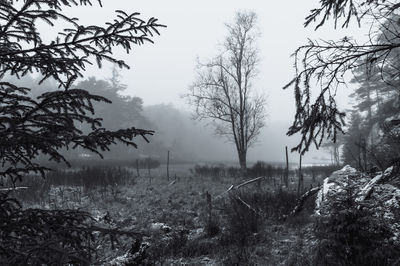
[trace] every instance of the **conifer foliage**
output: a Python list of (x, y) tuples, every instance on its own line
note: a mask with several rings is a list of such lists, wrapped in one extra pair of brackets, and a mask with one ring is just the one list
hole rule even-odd
[[(109, 102), (106, 98), (90, 94), (81, 88), (71, 88), (74, 80), (82, 75), (89, 60), (95, 58), (100, 67), (103, 60), (107, 60), (117, 64), (121, 67), (127, 67), (123, 60), (115, 59), (112, 54), (113, 47), (122, 47), (128, 52), (132, 49), (132, 45), (152, 42), (152, 36), (159, 33), (157, 28), (162, 27), (153, 17), (146, 22), (139, 18), (137, 12), (129, 15), (122, 11), (117, 11), (117, 18), (105, 27), (80, 25), (78, 19), (68, 17), (61, 12), (64, 7), (76, 5), (92, 5), (90, 1), (85, 0), (78, 2), (71, 0), (55, 1), (28, 0), (24, 1), (0, 1), (0, 77), (9, 74), (19, 77), (34, 71), (39, 72), (43, 78), (41, 82), (48, 78), (53, 78), (58, 82), (60, 90), (46, 93), (34, 99), (27, 96), (28, 88), (22, 88), (6, 82), (0, 82), (1, 107), (0, 146), (1, 164), (10, 166), (0, 174), (15, 179), (22, 173), (33, 170), (43, 173), (44, 168), (33, 163), (33, 159), (40, 153), (48, 155), (50, 160), (67, 162), (58, 151), (61, 148), (72, 148), (81, 147), (96, 153), (107, 150), (110, 145), (118, 141), (134, 146), (133, 137), (151, 135), (152, 131), (133, 128), (109, 131), (102, 128), (101, 119), (92, 118), (94, 102)], [(44, 42), (36, 25), (42, 20), (53, 27), (57, 19), (63, 19), (70, 27), (61, 32), (49, 43)], [(88, 123), (93, 131), (85, 135), (76, 127), (76, 123)]]
[[(337, 137), (343, 130), (345, 113), (338, 108), (336, 100), (337, 90), (346, 83), (346, 76), (356, 69), (373, 69), (387, 82), (388, 68), (392, 68), (398, 60), (398, 53), (394, 58), (393, 56), (400, 47), (400, 36), (398, 31), (393, 31), (393, 25), (398, 24), (398, 20), (392, 18), (400, 8), (398, 1), (371, 0), (346, 0), (342, 1), (328, 0), (319, 0), (319, 7), (312, 10), (305, 22), (306, 27), (317, 21), (316, 30), (331, 19), (336, 26), (348, 27), (353, 19), (359, 24), (363, 21), (370, 23), (369, 37), (367, 42), (361, 42), (351, 37), (345, 37), (337, 41), (311, 40), (306, 44), (298, 48), (293, 54), (294, 58), (295, 76), (284, 88), (292, 87), (295, 93), (296, 107), (296, 113), (294, 121), (287, 134), (292, 135), (301, 133), (301, 142), (293, 149), (304, 154), (313, 143), (318, 149), (326, 137), (335, 142)], [(390, 74), (390, 82), (395, 80), (399, 75), (397, 70), (394, 76)], [(319, 90), (312, 96), (314, 85)]]
[[(86, 65), (95, 60), (100, 68), (104, 60), (114, 63), (121, 67), (128, 67), (125, 62), (112, 56), (114, 48), (123, 48), (127, 53), (136, 45), (152, 42), (153, 36), (159, 34), (158, 29), (165, 26), (157, 23), (157, 19), (142, 20), (137, 13), (128, 14), (123, 11), (117, 11), (116, 18), (102, 27), (95, 25), (86, 26), (79, 24), (79, 20), (65, 15), (62, 10), (67, 7), (92, 5), (91, 0), (24, 0), (20, 1), (0, 0), (0, 157), (1, 163), (0, 180), (10, 179), (14, 183), (22, 179), (24, 174), (35, 172), (44, 175), (47, 168), (34, 161), (39, 155), (43, 155), (54, 161), (68, 163), (59, 150), (80, 147), (100, 155), (113, 144), (119, 142), (135, 147), (134, 137), (140, 136), (147, 140), (147, 135), (152, 135), (153, 131), (134, 128), (134, 127), (112, 131), (103, 128), (101, 118), (94, 118), (93, 103), (98, 102), (111, 103), (106, 98), (91, 94), (82, 88), (73, 87), (73, 82), (83, 75)], [(93, 221), (88, 213), (80, 211), (59, 210), (49, 211), (37, 209), (21, 209), (18, 202), (5, 193), (0, 192), (0, 265), (62, 265), (66, 264), (83, 265), (91, 264), (94, 237), (106, 233), (116, 233), (93, 226)], [(40, 83), (49, 78), (54, 79), (58, 84), (58, 90), (45, 93), (36, 98), (29, 97), (30, 88), (21, 87), (3, 80), (5, 75), (23, 76), (30, 73), (38, 73), (42, 78)], [(51, 27), (56, 26), (60, 19), (67, 28), (55, 35), (52, 41), (43, 40), (38, 26), (44, 22)], [(83, 123), (89, 125), (92, 130), (88, 133), (81, 132), (78, 125)], [(100, 1), (95, 2), (101, 5)]]

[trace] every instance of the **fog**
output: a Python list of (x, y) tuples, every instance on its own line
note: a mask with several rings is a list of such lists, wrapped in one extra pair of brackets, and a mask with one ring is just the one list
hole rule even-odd
[[(242, 10), (252, 10), (258, 14), (258, 25), (261, 36), (258, 43), (262, 61), (259, 67), (259, 73), (254, 85), (255, 90), (267, 94), (267, 113), (266, 126), (262, 131), (257, 143), (248, 153), (249, 162), (258, 160), (280, 162), (285, 159), (284, 146), (293, 147), (297, 142), (299, 136), (287, 137), (286, 133), (295, 114), (293, 90), (284, 91), (282, 87), (293, 77), (293, 60), (290, 56), (298, 46), (306, 43), (308, 38), (315, 39), (336, 39), (348, 35), (363, 39), (363, 30), (353, 26), (346, 30), (334, 31), (330, 24), (315, 33), (314, 28), (303, 28), (303, 22), (310, 9), (316, 6), (318, 1), (275, 1), (271, 2), (257, 1), (186, 1), (182, 0), (166, 1), (103, 1), (103, 7), (71, 8), (68, 12), (79, 18), (83, 24), (94, 24), (112, 20), (115, 10), (120, 9), (128, 12), (140, 12), (143, 19), (155, 17), (168, 28), (161, 29), (161, 35), (155, 38), (155, 44), (135, 47), (132, 53), (127, 55), (122, 51), (116, 51), (115, 56), (126, 61), (132, 68), (120, 70), (121, 82), (128, 87), (120, 94), (138, 97), (143, 100), (144, 114), (151, 121), (156, 133), (154, 139), (159, 140), (165, 135), (164, 146), (170, 148), (181, 145), (180, 151), (193, 155), (192, 159), (228, 161), (237, 159), (234, 145), (221, 138), (217, 138), (212, 127), (207, 125), (207, 121), (198, 122), (190, 120), (192, 109), (182, 97), (194, 81), (196, 60), (206, 61), (215, 56), (226, 34), (225, 24), (232, 22), (236, 12)], [(306, 163), (330, 163), (329, 155), (324, 151), (312, 149), (302, 160)], [(95, 66), (88, 68), (85, 75), (107, 80), (111, 75), (112, 64), (105, 64), (100, 70)], [(339, 102), (344, 110), (350, 105), (345, 99), (352, 89), (347, 87), (339, 96)], [(169, 111), (176, 110), (164, 117), (158, 117), (151, 110), (156, 110), (161, 106), (168, 106)], [(167, 124), (178, 116), (184, 123), (177, 133)], [(292, 153), (289, 160), (298, 162), (298, 154)]]

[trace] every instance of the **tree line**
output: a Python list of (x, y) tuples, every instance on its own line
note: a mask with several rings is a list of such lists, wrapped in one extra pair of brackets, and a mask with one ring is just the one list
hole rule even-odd
[[(371, 61), (367, 64), (362, 64), (354, 68), (352, 82), (356, 88), (350, 96), (354, 106), (349, 111), (348, 122), (345, 135), (339, 135), (338, 142), (335, 146), (342, 145), (342, 157), (343, 163), (351, 165), (361, 170), (366, 171), (375, 168), (382, 170), (385, 169), (400, 159), (400, 142), (398, 130), (400, 122), (398, 114), (400, 110), (399, 77), (399, 48), (395, 48), (383, 58), (369, 59)], [(399, 15), (391, 14), (378, 29), (374, 36), (376, 40), (376, 46), (383, 45), (389, 42), (397, 42), (400, 35)]]

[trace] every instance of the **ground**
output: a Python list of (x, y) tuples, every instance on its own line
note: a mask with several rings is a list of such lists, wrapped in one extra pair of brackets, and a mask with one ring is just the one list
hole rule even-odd
[[(311, 221), (307, 215), (286, 221), (282, 220), (284, 212), (289, 210), (295, 202), (295, 197), (270, 196), (279, 190), (279, 182), (268, 179), (243, 187), (234, 196), (226, 190), (233, 184), (238, 184), (243, 180), (226, 177), (200, 177), (183, 170), (177, 175), (173, 174), (173, 178), (168, 179), (163, 170), (151, 171), (150, 177), (146, 171), (136, 178), (136, 169), (126, 169), (130, 174), (123, 185), (111, 186), (101, 186), (89, 189), (82, 186), (60, 185), (51, 185), (47, 194), (39, 200), (25, 202), (25, 207), (76, 209), (87, 210), (103, 226), (142, 233), (141, 242), (148, 244), (147, 254), (149, 263), (160, 265), (301, 265), (302, 247), (312, 241), (311, 232)], [(112, 251), (99, 242), (98, 247), (101, 254), (98, 259), (100, 265), (121, 265), (134, 240), (123, 237)], [(251, 211), (235, 200), (236, 196), (251, 204), (259, 214), (248, 216)], [(207, 200), (207, 193), (211, 196), (211, 205)]]

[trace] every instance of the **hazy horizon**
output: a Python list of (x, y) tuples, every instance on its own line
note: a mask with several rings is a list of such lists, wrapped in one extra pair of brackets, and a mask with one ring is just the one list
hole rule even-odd
[[(72, 8), (68, 11), (80, 19), (83, 24), (103, 23), (112, 19), (114, 15), (113, 10), (122, 9), (128, 13), (140, 12), (143, 19), (155, 17), (168, 27), (160, 30), (161, 35), (154, 38), (155, 43), (136, 47), (130, 55), (124, 55), (122, 51), (117, 51), (114, 55), (125, 60), (132, 69), (121, 69), (122, 82), (128, 86), (123, 94), (142, 98), (145, 106), (151, 106), (161, 104), (169, 104), (188, 114), (192, 109), (182, 97), (194, 80), (196, 60), (206, 61), (215, 56), (226, 35), (225, 24), (233, 21), (236, 12), (242, 10), (252, 10), (258, 14), (258, 27), (261, 34), (258, 44), (262, 60), (259, 69), (259, 73), (254, 85), (256, 91), (267, 94), (267, 115), (266, 126), (260, 135), (257, 146), (249, 150), (248, 160), (281, 161), (285, 160), (284, 151), (285, 146), (292, 147), (296, 144), (299, 136), (287, 137), (286, 133), (294, 117), (295, 109), (293, 91), (281, 89), (285, 84), (292, 79), (294, 71), (291, 55), (298, 46), (306, 43), (308, 38), (315, 39), (337, 39), (346, 35), (353, 35), (362, 39), (361, 30), (353, 26), (346, 30), (335, 31), (328, 25), (321, 30), (315, 31), (313, 27), (303, 28), (303, 22), (310, 9), (318, 5), (317, 0), (289, 3), (284, 1), (280, 2), (266, 3), (259, 1), (213, 1), (192, 2), (180, 0), (168, 1), (158, 1), (133, 3), (120, 0), (112, 1), (103, 1), (103, 7)], [(223, 139), (214, 138), (211, 127), (204, 130), (210, 140), (210, 154), (217, 159), (226, 158), (230, 160), (237, 157), (234, 147)], [(95, 66), (88, 67), (85, 77), (94, 76), (99, 79), (108, 79), (111, 75), (112, 64), (105, 64), (100, 70)], [(304, 163), (319, 162), (321, 158), (330, 158), (325, 151), (316, 151), (313, 147), (304, 157)], [(350, 106), (346, 99), (352, 89), (345, 89), (339, 92), (338, 102), (344, 109)], [(293, 153), (289, 156), (291, 161), (298, 161), (298, 154)], [(84, 16), (89, 10), (94, 16)]]

